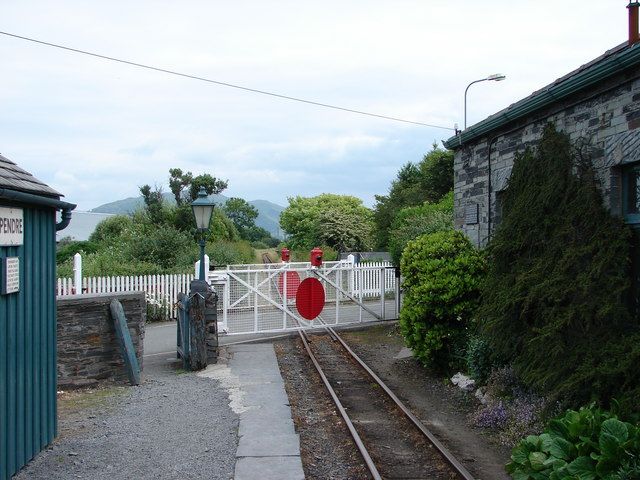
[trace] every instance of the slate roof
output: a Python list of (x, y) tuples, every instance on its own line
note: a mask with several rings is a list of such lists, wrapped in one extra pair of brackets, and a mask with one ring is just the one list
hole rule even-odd
[(5, 188), (50, 197), (61, 197), (63, 195), (36, 178), (28, 172), (24, 170), (8, 159), (0, 154), (0, 188)]
[(453, 136), (444, 142), (446, 147), (455, 149), (466, 143), (504, 126), (509, 123), (557, 101), (569, 95), (609, 77), (616, 75), (626, 68), (640, 64), (640, 44), (631, 45), (627, 42), (623, 42), (598, 57), (574, 70), (524, 98), (497, 112), (483, 120), (469, 127), (460, 134)]

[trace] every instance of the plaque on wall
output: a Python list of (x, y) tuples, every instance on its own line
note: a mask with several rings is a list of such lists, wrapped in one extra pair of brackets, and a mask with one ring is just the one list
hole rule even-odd
[(0, 271), (1, 269), (0, 278), (1, 283), (0, 286), (0, 294), (5, 295), (15, 293), (19, 291), (20, 275), (20, 266), (19, 257), (8, 257), (0, 259)]
[(470, 225), (474, 224), (478, 224), (478, 220), (479, 214), (478, 204), (469, 204), (465, 206), (465, 224)]

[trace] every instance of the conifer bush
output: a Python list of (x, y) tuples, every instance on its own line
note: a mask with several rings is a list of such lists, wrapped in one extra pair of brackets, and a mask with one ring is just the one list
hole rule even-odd
[(421, 236), (408, 244), (402, 256), (401, 266), (404, 294), (403, 307), (400, 314), (400, 328), (406, 344), (413, 350), (413, 354), (427, 366), (443, 369), (450, 367), (458, 367), (463, 361), (468, 323), (478, 304), (480, 287), (485, 269), (485, 263), (482, 255), (470, 242), (464, 234), (458, 231), (443, 231)]
[(590, 161), (573, 148), (567, 136), (556, 131), (553, 125), (548, 125), (535, 152), (528, 150), (517, 156), (503, 202), (503, 218), (487, 248), (489, 269), (483, 292), (483, 302), (478, 314), (481, 329), (495, 354), (512, 362), (517, 375), (531, 387), (569, 406), (578, 406), (595, 399), (605, 405), (615, 396), (632, 409), (639, 408), (632, 395), (639, 393), (636, 368), (640, 358), (638, 323), (629, 313), (625, 300), (629, 284), (629, 229), (604, 208)]

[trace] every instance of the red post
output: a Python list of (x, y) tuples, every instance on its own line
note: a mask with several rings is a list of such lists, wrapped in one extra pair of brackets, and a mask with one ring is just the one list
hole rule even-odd
[(310, 251), (310, 260), (311, 266), (316, 267), (320, 267), (322, 264), (323, 256), (323, 252), (320, 248), (316, 247)]

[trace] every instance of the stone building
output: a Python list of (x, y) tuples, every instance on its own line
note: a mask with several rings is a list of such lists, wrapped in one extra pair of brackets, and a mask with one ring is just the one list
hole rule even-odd
[(454, 173), (455, 223), (478, 246), (486, 245), (500, 219), (501, 194), (507, 186), (515, 155), (530, 146), (535, 146), (547, 122), (553, 122), (558, 130), (567, 133), (573, 142), (581, 142), (589, 148), (604, 196), (606, 204), (614, 214), (623, 216), (627, 222), (640, 230), (640, 45), (638, 41), (638, 11), (640, 3), (629, 3), (629, 40), (532, 94), (450, 138), (444, 143), (446, 147), (455, 151)]

